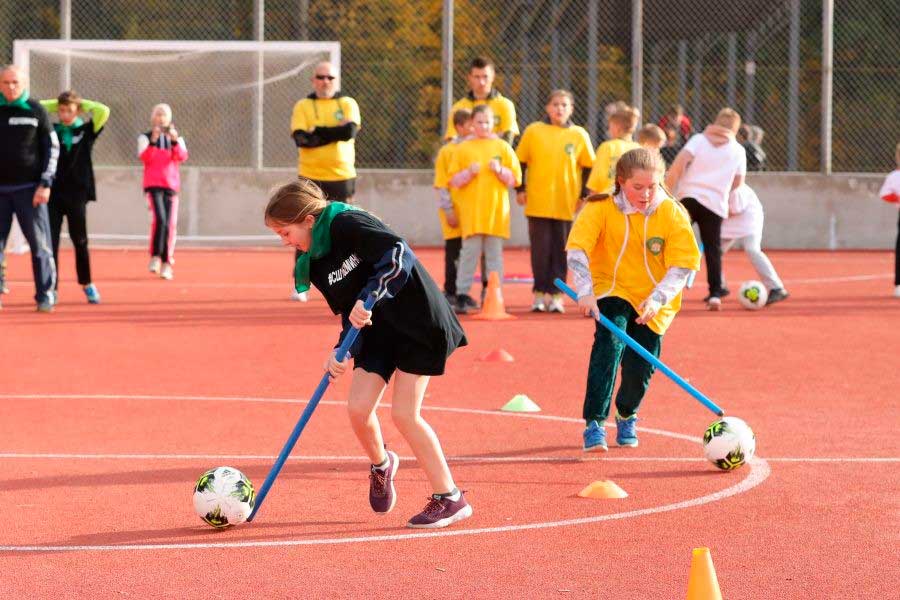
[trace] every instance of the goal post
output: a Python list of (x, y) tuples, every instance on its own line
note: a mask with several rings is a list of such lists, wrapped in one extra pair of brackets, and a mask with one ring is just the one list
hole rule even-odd
[(283, 168), (295, 164), (296, 154), (284, 141), (293, 103), (312, 91), (310, 80), (315, 64), (326, 59), (334, 64), (340, 74), (340, 43), (327, 42), (107, 40), (15, 40), (13, 47), (14, 61), (28, 72), (30, 93), (37, 98), (55, 98), (62, 90), (62, 83), (68, 80), (81, 96), (103, 102), (113, 108), (113, 118), (95, 154), (95, 164), (102, 166), (134, 165), (135, 136), (149, 127), (150, 110), (163, 101), (173, 107), (173, 122), (185, 136), (192, 155), (192, 166), (252, 168)]
[(130, 244), (146, 238), (146, 216), (141, 212), (140, 165), (137, 154), (137, 137), (150, 129), (150, 115), (155, 104), (166, 103), (173, 108), (173, 124), (184, 137), (190, 157), (181, 169), (182, 183), (178, 230), (181, 241), (235, 245), (275, 240), (258, 222), (255, 205), (272, 183), (284, 179), (285, 173), (296, 173), (297, 151), (289, 126), (294, 103), (313, 92), (312, 81), (315, 65), (325, 59), (335, 65), (340, 82), (341, 47), (339, 42), (105, 40), (54, 40), (16, 40), (13, 45), (14, 61), (27, 72), (30, 96), (40, 99), (57, 98), (67, 80), (80, 96), (107, 104), (113, 112), (93, 153), (100, 202), (91, 212), (91, 240)]

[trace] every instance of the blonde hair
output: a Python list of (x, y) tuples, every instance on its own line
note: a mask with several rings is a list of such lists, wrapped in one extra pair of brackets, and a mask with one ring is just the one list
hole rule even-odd
[(735, 132), (737, 132), (741, 124), (741, 116), (733, 109), (725, 107), (719, 111), (714, 122), (717, 125), (725, 127)]
[(154, 106), (151, 112), (151, 118), (159, 110), (161, 110), (167, 114), (170, 121), (173, 115), (171, 105), (164, 103), (159, 103)]
[(626, 107), (616, 111), (609, 117), (609, 121), (616, 124), (623, 129), (625, 133), (632, 134), (635, 130), (640, 119), (640, 112), (634, 107), (625, 105)]
[(647, 123), (637, 132), (636, 139), (637, 143), (643, 146), (648, 145), (653, 145), (654, 148), (660, 148), (667, 140), (665, 132), (658, 126), (651, 123)]
[(615, 187), (612, 193), (593, 194), (586, 199), (590, 202), (605, 200), (618, 194), (621, 190), (621, 184), (632, 177), (634, 170), (644, 170), (661, 174), (664, 170), (664, 162), (659, 152), (645, 148), (636, 148), (627, 152), (620, 157), (615, 166)]
[(265, 226), (284, 226), (299, 222), (309, 215), (318, 216), (327, 207), (327, 202), (321, 189), (313, 181), (301, 177), (294, 181), (284, 184), (275, 190), (271, 195), (265, 210)]

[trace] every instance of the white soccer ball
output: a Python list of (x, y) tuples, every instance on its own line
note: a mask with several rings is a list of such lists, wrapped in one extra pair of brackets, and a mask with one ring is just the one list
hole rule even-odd
[(193, 499), (194, 508), (198, 516), (211, 526), (221, 528), (244, 522), (252, 512), (255, 502), (255, 493), (251, 482), (243, 473), (232, 467), (222, 466), (207, 471), (200, 477), (195, 485)]
[(741, 284), (738, 295), (738, 300), (745, 309), (752, 310), (758, 310), (765, 307), (768, 296), (767, 290), (763, 283), (755, 280), (748, 280)]
[(704, 453), (706, 458), (721, 470), (734, 470), (747, 462), (754, 456), (756, 445), (755, 434), (746, 422), (739, 418), (727, 416), (712, 423), (706, 430), (703, 437)]

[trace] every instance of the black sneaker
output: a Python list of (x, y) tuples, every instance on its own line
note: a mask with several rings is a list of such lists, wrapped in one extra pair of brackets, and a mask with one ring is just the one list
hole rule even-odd
[(455, 312), (459, 314), (467, 314), (473, 310), (477, 309), (478, 305), (472, 297), (466, 294), (460, 294), (456, 296), (456, 301), (454, 307)]
[(788, 299), (790, 295), (785, 289), (781, 288), (776, 288), (769, 291), (767, 300), (766, 301), (766, 306)]
[(456, 502), (447, 497), (435, 494), (430, 497), (428, 503), (422, 512), (412, 518), (406, 525), (410, 528), (442, 528), (472, 516), (473, 511), (471, 506), (467, 502), (464, 495), (461, 491), (460, 496)]
[(399, 458), (395, 452), (389, 450), (386, 452), (388, 465), (381, 469), (372, 464), (370, 471), (370, 485), (369, 500), (373, 511), (380, 513), (386, 513), (392, 510), (396, 502), (396, 495), (393, 483), (394, 478), (399, 466)]

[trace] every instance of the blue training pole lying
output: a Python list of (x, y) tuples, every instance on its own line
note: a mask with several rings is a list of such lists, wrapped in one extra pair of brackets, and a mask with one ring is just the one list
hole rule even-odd
[[(330, 382), (330, 374), (326, 372), (323, 376), (309, 402), (301, 415), (292, 432), (271, 469), (266, 479), (256, 495), (254, 507), (247, 521), (252, 521), (260, 508), (274, 482), (326, 390)], [(335, 357), (338, 362), (343, 361), (361, 331), (352, 327), (335, 353)], [(366, 310), (371, 310), (377, 298), (373, 293), (364, 303)]]
[[(624, 331), (598, 311), (597, 315), (599, 322), (630, 348), (646, 360), (664, 373), (678, 385), (711, 411), (720, 417), (724, 415), (724, 410), (686, 381), (638, 343)], [(576, 292), (564, 282), (557, 278), (554, 282), (556, 286), (573, 300), (578, 301)]]

